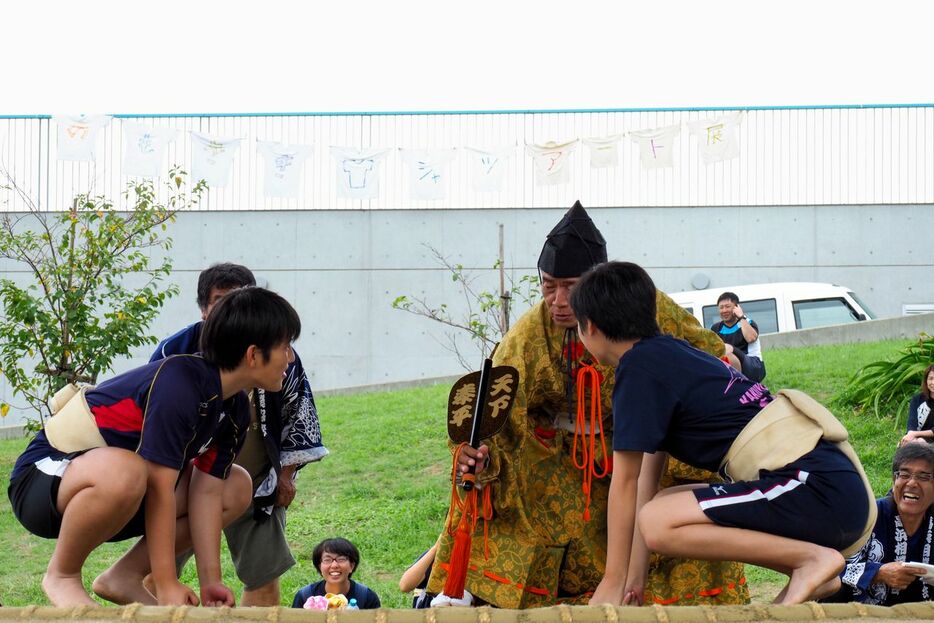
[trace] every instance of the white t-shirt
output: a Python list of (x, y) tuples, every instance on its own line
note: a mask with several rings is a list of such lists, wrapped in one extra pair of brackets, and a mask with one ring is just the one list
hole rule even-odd
[(710, 164), (735, 158), (739, 156), (739, 127), (742, 120), (743, 112), (738, 112), (733, 114), (711, 119), (689, 122), (688, 125), (692, 134), (697, 138), (699, 150), (704, 164)]
[(336, 180), (339, 197), (350, 199), (374, 199), (378, 197), (379, 191), (379, 166), (389, 149), (373, 148), (362, 149), (353, 147), (342, 147), (332, 146), (329, 151), (336, 162)]
[(159, 177), (162, 164), (167, 145), (177, 137), (178, 131), (172, 128), (164, 127), (152, 127), (125, 120), (121, 123), (124, 140), (123, 167), (123, 175), (153, 178)]
[(455, 158), (456, 149), (420, 150), (400, 149), (400, 153), (403, 160), (409, 166), (409, 191), (411, 200), (443, 200), (446, 196), (448, 181), (448, 164)]
[(66, 115), (52, 117), (58, 126), (57, 155), (57, 160), (94, 161), (97, 138), (101, 129), (110, 124), (111, 117), (107, 115)]
[(515, 154), (516, 146), (512, 146), (491, 150), (484, 150), (467, 147), (466, 149), (470, 157), (470, 164), (471, 186), (476, 192), (498, 192), (503, 190), (506, 166), (506, 161)]
[(606, 168), (618, 166), (618, 144), (622, 134), (617, 134), (604, 137), (598, 137), (584, 138), (583, 143), (589, 148), (591, 168)]
[(242, 138), (229, 139), (211, 136), (192, 131), (190, 134), (192, 142), (192, 179), (196, 181), (204, 179), (210, 187), (221, 187), (226, 186), (229, 180), (233, 160)]
[(570, 156), (577, 147), (578, 139), (559, 144), (552, 141), (542, 144), (527, 144), (527, 152), (532, 158), (535, 168), (537, 185), (542, 186), (556, 185), (566, 183), (570, 180), (568, 163)]
[(756, 357), (762, 360), (762, 354), (761, 343), (758, 337), (752, 342), (747, 344), (747, 355)]
[(639, 145), (641, 162), (644, 169), (653, 169), (673, 166), (674, 147), (681, 130), (680, 123), (674, 125), (653, 129), (632, 131), (629, 134), (630, 138)]
[(305, 145), (287, 145), (277, 142), (257, 141), (257, 151), (264, 160), (264, 196), (269, 197), (276, 197), (297, 198), (299, 194), (304, 162), (313, 154), (313, 146)]

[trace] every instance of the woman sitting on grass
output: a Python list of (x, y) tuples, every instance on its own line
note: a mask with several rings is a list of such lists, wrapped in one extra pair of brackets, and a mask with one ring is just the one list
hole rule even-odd
[(920, 580), (926, 569), (908, 563), (931, 563), (931, 546), (934, 533), (934, 448), (928, 444), (907, 443), (898, 449), (893, 459), (893, 485), (888, 495), (877, 500), (878, 516), (872, 535), (864, 547), (848, 560), (841, 576), (844, 586), (830, 601), (853, 601), (888, 606), (900, 603), (930, 600), (934, 593), (934, 587)]
[(292, 603), (292, 608), (302, 608), (309, 597), (329, 594), (343, 594), (349, 601), (354, 600), (359, 609), (375, 609), (382, 605), (376, 593), (361, 583), (354, 582), (351, 578), (359, 563), (360, 557), (358, 549), (349, 541), (343, 538), (324, 539), (315, 548), (312, 555), (314, 564), (323, 579), (304, 587), (297, 592)]

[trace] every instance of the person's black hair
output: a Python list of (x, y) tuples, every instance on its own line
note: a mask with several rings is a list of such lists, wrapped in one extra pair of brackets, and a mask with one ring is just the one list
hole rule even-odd
[(922, 378), (921, 385), (921, 393), (922, 397), (926, 400), (930, 400), (932, 397), (931, 393), (928, 388), (927, 383), (928, 376), (934, 371), (934, 363), (925, 369), (924, 374)]
[(353, 543), (346, 539), (338, 537), (326, 539), (320, 542), (313, 550), (312, 557), (315, 568), (321, 573), (320, 565), (324, 554), (329, 553), (338, 556), (346, 556), (353, 565), (353, 569), (348, 576), (349, 578), (356, 571), (359, 564), (360, 556), (359, 551)]
[(726, 291), (719, 296), (717, 300), (717, 304), (725, 300), (727, 300), (737, 305), (740, 303), (738, 296), (734, 292)]
[(241, 265), (230, 263), (217, 263), (202, 271), (199, 276), (197, 291), (197, 302), (200, 309), (205, 310), (209, 306), (211, 294), (214, 289), (225, 290), (256, 285), (255, 277), (249, 269)]
[(597, 265), (585, 273), (571, 291), (570, 304), (581, 327), (586, 328), (591, 321), (609, 340), (617, 341), (650, 337), (659, 334), (656, 313), (656, 288), (646, 271), (634, 263), (613, 261)]
[(293, 342), (300, 336), (301, 322), (296, 311), (284, 298), (272, 291), (254, 286), (232, 290), (219, 300), (204, 322), (200, 337), (200, 349), (204, 357), (224, 370), (232, 370), (240, 364), (249, 346), (255, 345), (267, 360), (272, 349), (280, 344)]
[(934, 450), (928, 442), (920, 443), (916, 441), (911, 443), (907, 443), (898, 448), (894, 455), (892, 465), (892, 470), (893, 474), (900, 469), (905, 464), (912, 461), (919, 460), (927, 462), (931, 469), (934, 469)]

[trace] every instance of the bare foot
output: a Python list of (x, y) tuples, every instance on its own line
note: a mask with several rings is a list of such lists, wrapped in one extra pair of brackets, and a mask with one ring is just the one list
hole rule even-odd
[(140, 603), (146, 605), (157, 605), (157, 601), (149, 591), (143, 586), (143, 578), (138, 576), (134, 577), (123, 574), (116, 574), (109, 568), (96, 578), (92, 585), (94, 593), (106, 600), (119, 605), (126, 605), (132, 603)]
[(811, 559), (793, 570), (788, 584), (784, 590), (784, 595), (779, 603), (788, 605), (803, 603), (811, 598), (816, 593), (829, 587), (844, 566), (845, 562), (841, 554), (834, 550), (823, 547), (815, 546)]
[(42, 578), (42, 588), (52, 604), (58, 607), (68, 607), (80, 605), (98, 605), (85, 590), (80, 575), (74, 576), (64, 576), (47, 572)]

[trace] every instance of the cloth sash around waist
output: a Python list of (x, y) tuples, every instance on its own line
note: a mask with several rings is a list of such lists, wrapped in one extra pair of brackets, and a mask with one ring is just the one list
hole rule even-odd
[(70, 383), (57, 392), (50, 402), (50, 409), (53, 415), (47, 421), (44, 428), (46, 436), (53, 447), (63, 452), (77, 452), (107, 445), (96, 424), (96, 420), (87, 403), (85, 393), (94, 386), (85, 386), (80, 388)]
[(877, 512), (874, 493), (859, 459), (849, 442), (846, 429), (829, 410), (805, 393), (797, 390), (780, 390), (772, 402), (756, 415), (743, 429), (731, 445), (721, 464), (721, 471), (734, 481), (750, 481), (758, 479), (760, 470), (776, 470), (800, 458), (815, 448), (821, 439), (831, 442), (848, 458), (861, 478), (866, 490), (869, 513), (863, 532), (857, 541), (841, 552), (846, 557), (855, 553), (866, 542), (875, 524)]

